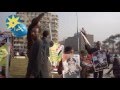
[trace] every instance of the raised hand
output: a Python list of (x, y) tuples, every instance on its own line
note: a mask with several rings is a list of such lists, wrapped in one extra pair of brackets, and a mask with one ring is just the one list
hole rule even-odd
[(45, 14), (46, 13), (41, 13), (39, 16), (33, 19), (31, 24), (34, 26), (38, 24), (39, 24), (40, 21)]
[(87, 34), (85, 30), (84, 29), (83, 27), (81, 31), (86, 37), (87, 35)]

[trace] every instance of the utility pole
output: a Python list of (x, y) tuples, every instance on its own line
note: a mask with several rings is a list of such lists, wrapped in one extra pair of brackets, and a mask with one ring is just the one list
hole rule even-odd
[(76, 11), (76, 13), (77, 25), (77, 30), (78, 42), (78, 54), (80, 50), (80, 41), (78, 29), (78, 15)]

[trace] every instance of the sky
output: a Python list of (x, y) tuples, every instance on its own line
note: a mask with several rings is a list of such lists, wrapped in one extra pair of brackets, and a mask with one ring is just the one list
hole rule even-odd
[[(78, 27), (80, 31), (83, 26), (84, 28), (88, 34), (90, 34), (94, 35), (94, 40), (97, 41), (102, 41), (107, 38), (111, 35), (116, 35), (114, 34), (120, 33), (120, 12), (77, 12), (78, 18)], [(71, 37), (75, 35), (73, 34), (77, 32), (77, 21), (76, 12), (53, 12), (58, 15), (59, 19), (59, 30), (58, 28), (59, 41), (60, 41), (68, 37)], [(0, 12), (0, 28), (6, 28), (5, 23), (6, 18), (7, 16), (15, 14), (15, 12)]]

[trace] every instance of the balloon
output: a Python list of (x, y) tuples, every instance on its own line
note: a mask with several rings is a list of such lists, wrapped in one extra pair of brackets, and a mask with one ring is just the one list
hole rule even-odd
[(22, 24), (17, 24), (11, 31), (14, 35), (16, 37), (22, 37), (26, 35), (27, 35), (27, 29), (26, 25), (25, 25), (21, 23)]
[(6, 19), (6, 23), (7, 29), (9, 29), (15, 37), (22, 37), (26, 35), (27, 33), (27, 29), (26, 24), (25, 26), (22, 22), (22, 20), (20, 20), (20, 18), (16, 15), (11, 15)]

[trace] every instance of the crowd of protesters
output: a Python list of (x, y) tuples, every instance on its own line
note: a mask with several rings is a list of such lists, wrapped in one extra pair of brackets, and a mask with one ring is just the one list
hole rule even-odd
[[(101, 47), (101, 43), (100, 41), (96, 42), (95, 46), (93, 47), (91, 47), (89, 43), (84, 38), (85, 45), (84, 43), (85, 49), (86, 50), (81, 50), (79, 53), (80, 58), (78, 59), (80, 60), (79, 63), (76, 63), (76, 61), (73, 57), (74, 55), (74, 51), (73, 47), (69, 46), (65, 46), (61, 61), (59, 62), (58, 69), (58, 73), (61, 79), (62, 78), (89, 78), (89, 74), (93, 74), (93, 78), (103, 78), (104, 74), (104, 69), (109, 69), (109, 67), (111, 63), (111, 58), (109, 50), (103, 50)], [(46, 31), (42, 31), (41, 26), (40, 20), (44, 15), (44, 13), (43, 13), (38, 16), (39, 17), (34, 18), (28, 28), (27, 41), (28, 41), (27, 46), (27, 55), (29, 60), (28, 61), (28, 65), (27, 69), (26, 78), (48, 78), (51, 76), (49, 75), (50, 71), (49, 69), (50, 65), (49, 59), (48, 57), (50, 56), (49, 52), (49, 48), (53, 46), (54, 45), (53, 41), (48, 40), (47, 38), (49, 35), (49, 31), (45, 30)], [(115, 55), (112, 62), (113, 66), (107, 73), (107, 76), (113, 70), (114, 77), (116, 78), (120, 78), (120, 59), (118, 55), (116, 53)], [(4, 56), (1, 60), (0, 58), (0, 76), (1, 76), (5, 77), (5, 61), (7, 61), (2, 59), (6, 59), (8, 54), (7, 49), (1, 49), (0, 53), (1, 52), (4, 52)], [(94, 58), (96, 61), (103, 62), (105, 58), (107, 62), (107, 67), (105, 68), (102, 67), (102, 65), (98, 65), (99, 67), (96, 71), (96, 69), (94, 65)], [(0, 48), (1, 48), (5, 47), (5, 42), (8, 42), (6, 41), (0, 44)], [(86, 32), (82, 32), (86, 38), (87, 38), (87, 36)]]

